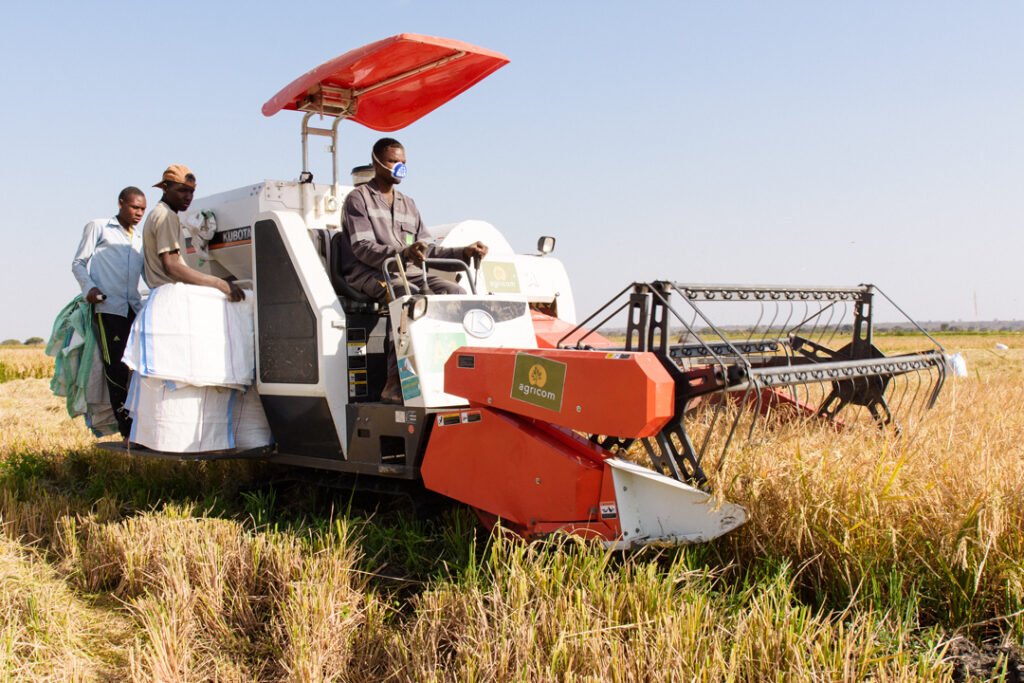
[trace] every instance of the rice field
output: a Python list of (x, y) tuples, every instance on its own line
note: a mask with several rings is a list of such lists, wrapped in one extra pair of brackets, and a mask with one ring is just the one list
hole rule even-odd
[(30, 378), (49, 378), (53, 375), (54, 360), (43, 353), (42, 346), (0, 345), (0, 383), (15, 379)]
[[(1022, 680), (1024, 667), (1024, 336), (959, 335), (940, 339), (967, 358), (969, 377), (949, 381), (937, 406), (898, 437), (874, 430), (783, 429), (738, 448), (712, 477), (715, 492), (748, 508), (749, 523), (715, 542), (695, 547), (616, 553), (568, 537), (532, 544), (479, 530), (472, 515), (455, 506), (416, 516), (402, 499), (375, 508), (366, 498), (291, 477), (287, 470), (254, 463), (176, 463), (110, 455), (96, 448), (81, 420), (71, 422), (44, 380), (52, 366), (39, 349), (0, 348), (0, 520), (0, 672), (10, 681), (875, 681)], [(894, 336), (878, 340), (889, 351), (910, 343)]]

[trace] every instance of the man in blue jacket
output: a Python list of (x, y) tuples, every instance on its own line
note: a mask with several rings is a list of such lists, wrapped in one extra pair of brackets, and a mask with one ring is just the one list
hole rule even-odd
[(121, 361), (132, 322), (142, 305), (138, 285), (143, 266), (141, 251), (142, 241), (141, 231), (135, 230), (147, 208), (145, 194), (136, 187), (125, 187), (118, 197), (118, 212), (113, 218), (93, 220), (85, 226), (81, 241), (72, 263), (72, 271), (81, 288), (85, 300), (92, 304), (110, 400), (121, 435), (127, 438), (132, 423), (125, 408), (130, 371)]

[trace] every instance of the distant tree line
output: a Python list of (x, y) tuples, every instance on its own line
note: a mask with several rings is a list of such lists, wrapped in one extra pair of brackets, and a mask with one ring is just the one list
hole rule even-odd
[(16, 339), (6, 339), (0, 342), (0, 345), (4, 346), (19, 345), (37, 345), (42, 344), (46, 341), (42, 338), (37, 336), (33, 336), (26, 339), (22, 342)]

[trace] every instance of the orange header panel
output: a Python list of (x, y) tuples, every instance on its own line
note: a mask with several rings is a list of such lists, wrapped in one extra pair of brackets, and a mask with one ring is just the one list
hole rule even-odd
[[(423, 459), (421, 471), (425, 487), (530, 529), (538, 522), (554, 523), (597, 521), (599, 498), (606, 468), (601, 450), (575, 434), (567, 434), (549, 425), (539, 425), (530, 420), (481, 407), (467, 412), (476, 416), (477, 422), (457, 421), (447, 427), (440, 421), (433, 429)], [(616, 500), (611, 492), (609, 500)]]
[(445, 392), (467, 398), (471, 403), (489, 406), (571, 429), (592, 433), (632, 438), (654, 436), (668, 421), (674, 413), (674, 381), (654, 354), (554, 349), (535, 349), (527, 350), (463, 347), (453, 352), (445, 366)]
[[(284, 109), (297, 110), (305, 99), (320, 86), (352, 90), (357, 109), (349, 118), (372, 129), (387, 132), (403, 128), (457, 96), (510, 61), (504, 55), (459, 41), (412, 34), (399, 34), (345, 53), (311, 70), (288, 85), (264, 104), (262, 110), (264, 116), (271, 116)], [(418, 72), (420, 68), (436, 65)]]
[(574, 326), (560, 319), (532, 309), (531, 314), (538, 345), (542, 348), (557, 348), (560, 342), (565, 345), (575, 344), (582, 340), (587, 346), (595, 348), (609, 348), (617, 345), (595, 331), (583, 328), (573, 332)]

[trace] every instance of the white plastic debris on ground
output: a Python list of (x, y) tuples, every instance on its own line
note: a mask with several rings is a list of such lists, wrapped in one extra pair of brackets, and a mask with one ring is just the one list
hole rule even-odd
[(1002, 343), (996, 343), (994, 347), (997, 350), (1008, 350), (1009, 347), (1006, 344)]
[(956, 377), (967, 377), (968, 375), (966, 360), (965, 359), (960, 352), (953, 354), (947, 354), (946, 361), (951, 373)]
[(123, 360), (134, 371), (127, 402), (133, 421), (130, 441), (163, 452), (192, 453), (233, 449), (245, 450), (271, 444), (272, 436), (254, 386), (254, 334), (252, 293), (247, 291), (245, 301), (232, 303), (220, 292), (211, 288), (180, 284), (161, 286), (153, 291), (133, 325)]

